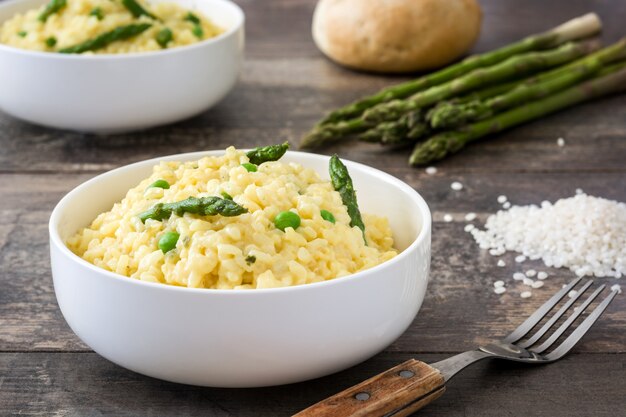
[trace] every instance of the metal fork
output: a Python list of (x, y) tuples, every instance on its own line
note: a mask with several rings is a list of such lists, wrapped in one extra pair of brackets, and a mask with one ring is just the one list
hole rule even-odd
[[(592, 280), (585, 282), (575, 295), (568, 300), (539, 329), (523, 340), (559, 303), (567, 295), (581, 282), (582, 278), (578, 278), (555, 294), (511, 333), (501, 340), (429, 365), (425, 363), (412, 359), (322, 401), (294, 415), (300, 417), (325, 416), (341, 417), (346, 416), (396, 417), (407, 416), (433, 401), (444, 393), (446, 383), (457, 373), (466, 367), (482, 359), (494, 358), (534, 364), (543, 364), (556, 361), (566, 355), (593, 325), (617, 294), (618, 290), (611, 291), (584, 320), (575, 329), (572, 325), (600, 294), (605, 289), (605, 285), (599, 286), (579, 307), (571, 308), (575, 303), (592, 285)], [(548, 351), (567, 330), (573, 330), (565, 339), (553, 349)], [(554, 329), (556, 324), (568, 311), (572, 311), (570, 315), (558, 328)], [(541, 339), (548, 335), (549, 330), (553, 332), (540, 343)]]

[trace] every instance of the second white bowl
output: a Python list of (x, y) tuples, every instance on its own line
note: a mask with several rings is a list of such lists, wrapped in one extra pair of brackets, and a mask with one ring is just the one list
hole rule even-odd
[[(242, 59), (244, 42), (244, 14), (238, 6), (227, 0), (177, 0), (182, 7), (198, 10), (218, 25), (226, 29), (225, 33), (193, 45), (155, 52), (111, 55), (68, 55), (24, 50), (0, 44), (0, 78), (2, 85), (0, 96), (0, 109), (14, 117), (45, 126), (94, 133), (111, 133), (137, 130), (178, 121), (203, 112), (221, 100), (233, 87), (237, 79)], [(0, 24), (15, 15), (44, 4), (48, 0), (14, 0), (0, 3)]]

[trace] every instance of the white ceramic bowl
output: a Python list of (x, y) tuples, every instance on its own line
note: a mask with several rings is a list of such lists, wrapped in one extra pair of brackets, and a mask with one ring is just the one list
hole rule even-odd
[[(101, 269), (76, 256), (65, 246), (64, 241), (95, 218), (97, 214), (108, 210), (142, 179), (150, 175), (152, 166), (163, 160), (194, 160), (224, 151), (213, 151), (176, 155), (140, 162), (110, 171), (80, 185), (61, 200), (52, 213), (49, 225), (53, 281), (58, 303), (68, 324), (81, 340), (102, 356), (125, 368), (160, 379), (196, 385), (223, 387), (251, 387), (291, 383), (330, 374), (358, 363), (381, 351), (402, 334), (411, 323), (420, 307), (427, 287), (430, 259), (431, 218), (427, 205), (420, 195), (408, 185), (385, 173), (357, 163), (345, 161), (357, 190), (361, 210), (388, 216), (397, 248), (403, 250), (397, 257), (368, 270), (330, 281), (286, 288), (250, 290), (226, 290), (192, 289), (145, 282), (121, 276)], [(297, 162), (312, 168), (327, 177), (328, 156), (289, 151), (281, 160)]]
[[(131, 54), (85, 55), (71, 55), (31, 51), (0, 44), (0, 78), (2, 86), (0, 94), (0, 109), (14, 117), (45, 126), (94, 133), (112, 133), (141, 129), (178, 121), (205, 111), (224, 97), (235, 84), (242, 59), (244, 38), (244, 14), (238, 6), (227, 0), (177, 0), (183, 7), (197, 10), (227, 30), (222, 35), (191, 45), (162, 51)], [(0, 24), (14, 15), (39, 6), (49, 0), (14, 0), (0, 2)], [(168, 0), (149, 0), (154, 3)]]

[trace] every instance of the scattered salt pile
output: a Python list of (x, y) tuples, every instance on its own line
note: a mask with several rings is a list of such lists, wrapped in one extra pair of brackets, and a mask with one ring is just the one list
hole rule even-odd
[(581, 192), (573, 197), (559, 200), (555, 204), (545, 201), (540, 205), (514, 206), (507, 210), (501, 210), (487, 219), (484, 231), (474, 227), (470, 232), (481, 248), (492, 249), (496, 252), (515, 251), (522, 254), (515, 259), (520, 263), (527, 258), (533, 260), (542, 259), (547, 267), (567, 267), (579, 276), (592, 275), (599, 277), (609, 276), (619, 278), (626, 273), (626, 204), (601, 198), (590, 196)]

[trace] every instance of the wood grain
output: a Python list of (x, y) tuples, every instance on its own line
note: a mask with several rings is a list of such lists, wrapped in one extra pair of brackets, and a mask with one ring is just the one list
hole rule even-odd
[[(0, 358), (0, 415), (129, 416), (209, 416), (274, 417), (291, 415), (339, 391), (411, 358), (409, 354), (383, 353), (349, 370), (304, 383), (256, 389), (211, 389), (170, 383), (139, 375), (111, 363), (94, 353), (1, 353)], [(551, 365), (533, 367), (498, 361), (483, 361), (471, 366), (448, 383), (446, 394), (420, 411), (418, 417), (500, 417), (504, 416), (561, 417), (622, 417), (626, 408), (626, 380), (622, 377), (626, 371), (626, 354), (573, 354)], [(426, 362), (435, 362), (447, 356), (439, 354), (425, 354), (417, 357)]]
[(409, 415), (429, 404), (441, 396), (445, 391), (444, 378), (438, 370), (423, 362), (414, 359), (410, 359), (400, 364), (319, 402), (293, 416), (298, 417), (381, 417), (393, 414), (399, 417)]
[[(163, 155), (234, 146), (247, 147), (290, 140), (293, 145), (325, 111), (409, 77), (389, 77), (349, 71), (330, 62), (314, 47), (309, 30), (315, 0), (237, 0), (247, 16), (246, 60), (239, 83), (226, 99), (204, 114), (179, 123), (132, 134), (100, 136), (53, 130), (26, 124), (0, 112), (0, 415), (231, 416), (288, 416), (411, 358), (431, 363), (506, 334), (574, 275), (570, 271), (542, 267), (540, 262), (515, 263), (513, 253), (503, 256), (506, 267), (496, 267), (497, 260), (478, 248), (464, 229), (464, 214), (475, 211), (477, 226), (500, 207), (495, 198), (503, 193), (515, 204), (539, 203), (573, 195), (576, 188), (604, 197), (626, 202), (626, 95), (610, 97), (562, 112), (469, 146), (465, 151), (439, 164), (434, 177), (406, 166), (407, 150), (389, 150), (362, 143), (340, 143), (320, 150), (377, 167), (407, 182), (425, 196), (434, 216), (432, 272), (426, 299), (410, 329), (381, 354), (349, 370), (317, 380), (286, 386), (246, 390), (210, 389), (177, 385), (141, 376), (110, 363), (89, 350), (67, 327), (56, 303), (49, 268), (47, 223), (51, 209), (66, 192), (93, 175), (127, 163)], [(444, 396), (419, 412), (419, 416), (556, 416), (626, 416), (626, 296), (617, 297), (608, 310), (568, 357), (550, 366), (530, 367), (488, 360), (472, 366), (451, 381)], [(485, 22), (475, 52), (486, 51), (593, 10), (600, 14), (604, 24), (602, 38), (609, 43), (625, 35), (626, 2), (619, 0), (526, 0), (481, 0)], [(530, 268), (550, 272), (545, 286), (523, 301), (511, 274)], [(492, 282), (503, 278), (510, 288), (503, 297), (493, 294)], [(450, 190), (452, 180), (465, 184), (461, 193)], [(621, 281), (601, 277), (598, 282), (612, 284)], [(444, 214), (453, 214), (454, 222), (443, 222)], [(567, 142), (561, 149), (555, 142), (560, 136)]]

